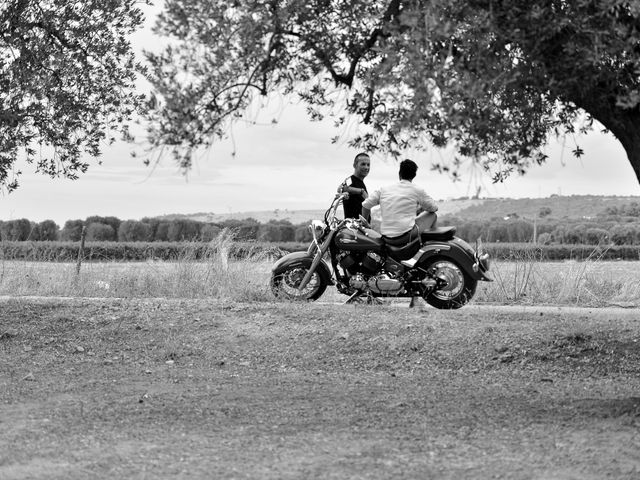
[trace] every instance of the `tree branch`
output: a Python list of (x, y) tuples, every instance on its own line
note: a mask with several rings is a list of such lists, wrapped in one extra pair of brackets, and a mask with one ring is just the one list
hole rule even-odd
[[(394, 21), (402, 12), (401, 4), (403, 0), (391, 0), (380, 20), (380, 26), (374, 29), (364, 43), (358, 48), (353, 48), (353, 55), (350, 60), (349, 64), (349, 68), (346, 74), (338, 72), (334, 67), (326, 50), (321, 48), (316, 44), (312, 42), (307, 42), (323, 65), (327, 70), (337, 85), (342, 84), (350, 88), (352, 87), (357, 67), (360, 61), (376, 44), (381, 37), (387, 37), (390, 35), (384, 31), (384, 25)], [(298, 38), (302, 38), (301, 34), (289, 29), (283, 29), (277, 21), (275, 32), (277, 34), (292, 36)]]
[(364, 125), (365, 124), (369, 124), (370, 123), (372, 114), (374, 109), (374, 104), (373, 102), (375, 90), (371, 87), (367, 87), (368, 95), (368, 99), (367, 106), (363, 120)]

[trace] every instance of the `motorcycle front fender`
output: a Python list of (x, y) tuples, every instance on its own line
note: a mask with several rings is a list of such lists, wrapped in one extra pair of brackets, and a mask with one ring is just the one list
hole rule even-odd
[[(292, 252), (280, 258), (272, 267), (272, 274), (276, 275), (281, 273), (291, 266), (297, 266), (310, 267), (314, 257), (306, 252)], [(317, 270), (324, 283), (328, 285), (334, 285), (330, 268), (324, 260), (321, 260), (317, 267)]]

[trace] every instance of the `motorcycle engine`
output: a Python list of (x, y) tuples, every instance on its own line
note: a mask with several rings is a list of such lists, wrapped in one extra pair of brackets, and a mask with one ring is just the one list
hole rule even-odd
[(350, 286), (358, 290), (369, 291), (380, 294), (389, 295), (400, 294), (403, 290), (403, 282), (400, 280), (392, 278), (386, 274), (381, 274), (366, 278), (362, 274), (357, 274), (351, 277), (349, 282)]
[(337, 258), (339, 264), (345, 271), (349, 271), (350, 273), (354, 273), (357, 271), (357, 267), (359, 263), (359, 259), (353, 255), (346, 252), (340, 252)]
[(357, 272), (371, 274), (378, 272), (381, 268), (383, 263), (382, 257), (375, 252), (359, 253), (353, 253), (341, 252), (337, 258), (341, 267), (353, 274)]
[(342, 268), (349, 272), (349, 286), (354, 289), (364, 291), (369, 291), (377, 294), (386, 295), (395, 295), (400, 293), (404, 290), (404, 285), (402, 281), (394, 278), (388, 274), (383, 272), (384, 260), (380, 255), (374, 252), (360, 253), (350, 252), (352, 253), (342, 252), (337, 257), (339, 263)]
[(403, 289), (403, 282), (397, 279), (392, 278), (386, 274), (381, 274), (376, 276), (372, 277), (368, 280), (368, 285), (371, 291), (383, 294), (391, 295), (400, 293)]

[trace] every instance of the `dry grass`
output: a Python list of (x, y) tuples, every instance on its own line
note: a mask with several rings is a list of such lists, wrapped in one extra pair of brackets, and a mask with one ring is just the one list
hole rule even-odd
[(636, 261), (603, 261), (593, 258), (583, 261), (545, 262), (533, 257), (527, 257), (512, 261), (494, 262), (491, 269), (495, 282), (489, 284), (483, 283), (479, 286), (476, 301), (491, 303), (507, 303), (588, 306), (608, 306), (613, 305), (638, 306), (640, 299), (640, 272)]
[[(13, 296), (48, 296), (130, 298), (210, 298), (233, 301), (270, 301), (274, 299), (268, 287), (272, 258), (256, 257), (240, 261), (231, 260), (228, 256), (230, 238), (223, 236), (211, 244), (205, 259), (195, 259), (194, 250), (187, 246), (179, 259), (174, 262), (84, 262), (78, 275), (75, 264), (0, 260), (0, 295)], [(500, 304), (594, 306), (620, 305), (637, 307), (640, 297), (640, 272), (635, 261), (603, 261), (593, 257), (585, 261), (545, 262), (529, 252), (509, 261), (495, 261), (490, 270), (495, 279), (493, 283), (480, 282), (474, 302)], [(330, 288), (321, 299), (326, 302), (341, 302), (346, 298)]]
[(75, 263), (63, 263), (16, 261), (0, 261), (0, 295), (68, 296), (72, 297), (141, 298), (157, 297), (178, 298), (217, 298), (250, 301), (267, 299), (270, 294), (267, 282), (270, 260), (260, 257), (237, 261), (230, 260), (228, 255), (230, 239), (224, 236), (212, 243), (204, 259), (196, 259), (194, 249), (187, 246), (178, 260), (174, 262), (84, 262), (78, 274)]

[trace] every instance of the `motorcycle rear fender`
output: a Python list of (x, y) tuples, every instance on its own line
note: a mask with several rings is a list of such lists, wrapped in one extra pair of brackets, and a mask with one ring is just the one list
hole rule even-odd
[(493, 281), (493, 279), (480, 269), (473, 269), (476, 262), (473, 251), (470, 247), (466, 248), (454, 241), (452, 242), (425, 243), (420, 249), (416, 256), (420, 255), (414, 264), (417, 265), (424, 263), (432, 257), (440, 257), (449, 258), (453, 260), (464, 269), (467, 274), (472, 278), (476, 280), (489, 281)]
[[(292, 252), (280, 258), (272, 267), (272, 274), (275, 275), (282, 273), (287, 268), (293, 266), (300, 266), (309, 267), (313, 260), (313, 256), (301, 251), (299, 252)], [(334, 285), (330, 268), (324, 260), (321, 260), (317, 268), (318, 273), (326, 285)]]

